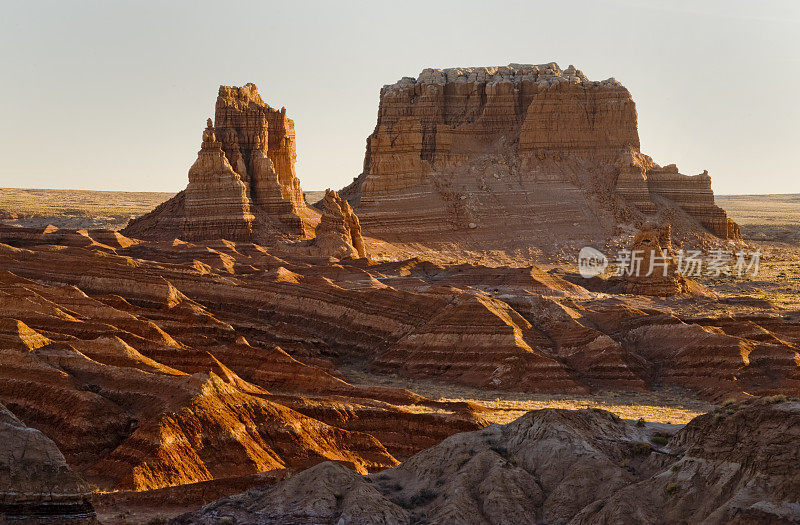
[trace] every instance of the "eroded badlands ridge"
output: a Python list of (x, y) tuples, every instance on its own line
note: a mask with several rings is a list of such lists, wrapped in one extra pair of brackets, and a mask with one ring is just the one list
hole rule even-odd
[[(797, 345), (800, 333), (797, 317), (770, 310), (757, 315), (720, 302), (714, 295), (680, 296), (670, 299), (598, 294), (538, 268), (485, 267), (466, 264), (442, 266), (419, 259), (377, 262), (356, 258), (335, 263), (290, 252), (272, 252), (257, 244), (220, 241), (208, 244), (139, 241), (108, 231), (31, 230), (3, 226), (0, 247), (4, 327), (0, 337), (7, 359), (19, 360), (20, 371), (70, 363), (81, 379), (67, 384), (85, 388), (79, 396), (93, 401), (106, 387), (100, 377), (110, 368), (95, 364), (102, 359), (158, 374), (160, 387), (175, 389), (175, 400), (194, 392), (242, 388), (249, 395), (276, 388), (358, 393), (335, 376), (335, 363), (361, 362), (373, 369), (488, 388), (537, 392), (584, 392), (598, 387), (642, 391), (657, 383), (684, 386), (716, 399), (743, 392), (767, 394), (798, 391)], [(16, 386), (7, 395), (41, 396), (45, 389), (21, 390)], [(0, 397), (12, 411), (29, 403)], [(684, 303), (705, 314), (681, 313)], [(411, 401), (407, 394), (394, 392), (388, 398)], [(122, 416), (115, 424), (124, 432), (129, 420)], [(47, 374), (23, 374), (38, 383)], [(383, 394), (361, 392), (361, 396), (385, 399)], [(117, 391), (121, 384), (108, 379), (107, 387)], [(60, 372), (53, 376), (53, 386), (64, 381)]]
[[(479, 429), (487, 423), (481, 407), (468, 403), (438, 402), (401, 389), (361, 386), (347, 382), (339, 370), (347, 367), (486, 389), (531, 392), (585, 393), (601, 389), (644, 391), (660, 385), (686, 387), (709, 399), (780, 393), (800, 394), (800, 318), (768, 310), (757, 315), (707, 295), (656, 298), (599, 294), (538, 268), (488, 267), (467, 264), (439, 265), (419, 259), (378, 262), (363, 258), (334, 261), (294, 250), (282, 251), (247, 242), (142, 241), (104, 230), (30, 229), (0, 226), (0, 401), (25, 424), (52, 438), (72, 469), (102, 490), (142, 490), (252, 476), (262, 471), (295, 470), (326, 459), (338, 461), (361, 473), (385, 469), (457, 432)], [(330, 192), (328, 201), (336, 204), (341, 227), (347, 210)]]
[(640, 224), (646, 220), (679, 213), (687, 224), (679, 226), (695, 234), (707, 231), (723, 239), (738, 239), (738, 228), (714, 202), (709, 175), (684, 176), (672, 165), (661, 168), (640, 151), (635, 104), (629, 92), (617, 80), (592, 81), (572, 66), (562, 71), (555, 62), (550, 64), (424, 70), (417, 79), (406, 77), (381, 89), (377, 126), (368, 140), (363, 173), (340, 193), (354, 205), (367, 235), (403, 242), (463, 243), (493, 248), (517, 248), (532, 245), (550, 249), (556, 243), (572, 240), (595, 241), (611, 238), (619, 224)]
[(794, 465), (800, 459), (796, 443), (800, 436), (800, 402), (787, 402), (776, 399), (734, 405), (697, 417), (681, 430), (629, 422), (601, 410), (572, 411), (548, 409), (530, 412), (512, 423), (454, 436), (377, 475), (361, 476), (333, 463), (322, 463), (286, 481), (221, 500), (172, 521), (179, 524), (215, 524), (226, 517), (240, 524), (325, 523), (352, 523), (389, 525), (439, 523), (497, 524), (502, 523), (720, 523), (795, 523), (800, 520), (800, 477)]
[[(0, 244), (0, 267), (0, 399), (15, 415), (52, 438), (75, 470), (102, 489), (147, 489), (248, 475), (268, 470), (303, 467), (323, 459), (337, 459), (360, 471), (381, 469), (453, 433), (485, 425), (477, 409), (464, 403), (438, 403), (398, 389), (356, 387), (343, 380), (330, 361), (342, 351), (361, 352), (416, 320), (413, 313), (398, 319), (393, 312), (393, 292), (361, 300), (365, 271), (354, 268), (345, 289), (332, 282), (343, 268), (284, 262), (252, 243), (240, 253), (232, 243), (222, 242), (220, 250), (182, 243), (144, 244), (111, 232), (27, 231), (11, 227), (3, 239), (31, 249)], [(180, 291), (191, 280), (205, 298), (199, 302)], [(370, 313), (360, 311), (367, 303), (378, 308)], [(355, 319), (351, 328), (342, 325), (348, 315)]]

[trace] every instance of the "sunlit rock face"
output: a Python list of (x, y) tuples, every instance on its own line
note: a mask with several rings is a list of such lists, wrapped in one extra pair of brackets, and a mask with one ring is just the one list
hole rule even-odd
[(177, 237), (190, 241), (219, 239), (268, 241), (283, 236), (309, 237), (319, 215), (306, 207), (300, 182), (295, 173), (296, 152), (294, 122), (286, 116), (286, 108), (274, 109), (264, 102), (253, 83), (242, 87), (220, 86), (213, 120), (209, 118), (197, 160), (189, 171), (189, 184), (186, 189), (148, 214), (130, 222), (124, 233), (144, 239), (169, 239)]
[(398, 241), (446, 242), (453, 239), (476, 241), (484, 247), (515, 248), (529, 244), (545, 246), (567, 239), (601, 239), (611, 236), (619, 224), (633, 217), (642, 222), (665, 206), (685, 215), (698, 231), (709, 232), (726, 239), (738, 237), (738, 229), (715, 204), (708, 175), (689, 177), (679, 174), (673, 165), (662, 168), (640, 152), (635, 103), (627, 89), (614, 79), (593, 82), (572, 65), (563, 71), (556, 63), (537, 65), (513, 64), (501, 67), (426, 69), (416, 79), (407, 77), (382, 88), (376, 129), (368, 138), (363, 173), (340, 194), (355, 206), (367, 234)]
[(210, 235), (231, 240), (248, 240), (252, 237), (254, 217), (251, 212), (247, 186), (228, 161), (215, 134), (210, 118), (204, 134), (201, 149), (198, 153), (198, 159), (189, 170), (189, 184), (185, 191), (185, 208), (186, 218), (183, 229), (183, 237), (187, 239), (203, 239)]
[(249, 195), (253, 204), (268, 216), (276, 218), (286, 226), (289, 231), (302, 234), (302, 226), (298, 214), (305, 204), (300, 182), (295, 173), (296, 152), (294, 122), (286, 116), (286, 108), (278, 110), (263, 102), (254, 83), (240, 87), (221, 86), (216, 103), (214, 123), (226, 157), (249, 187)]

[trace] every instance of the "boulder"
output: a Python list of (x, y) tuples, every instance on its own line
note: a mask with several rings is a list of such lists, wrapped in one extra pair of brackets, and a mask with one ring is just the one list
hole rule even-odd
[(90, 500), (91, 492), (90, 486), (71, 470), (55, 443), (39, 431), (28, 427), (0, 403), (0, 523), (36, 524), (40, 523), (81, 525), (98, 523)]

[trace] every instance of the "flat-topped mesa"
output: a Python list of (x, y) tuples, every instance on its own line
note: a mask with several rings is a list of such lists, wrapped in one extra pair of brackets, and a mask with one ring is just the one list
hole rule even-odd
[(277, 111), (262, 100), (254, 83), (242, 87), (220, 86), (215, 108), (215, 120), (209, 119), (198, 158), (189, 173), (189, 187), (148, 214), (131, 221), (123, 231), (133, 237), (147, 239), (168, 239), (179, 237), (189, 241), (222, 239), (265, 242), (285, 235), (306, 237), (311, 233), (316, 215), (307, 208), (294, 166), (296, 155), (294, 123), (287, 117), (285, 107)]
[[(402, 186), (403, 182), (414, 182), (414, 178), (401, 176), (412, 172), (418, 179), (425, 170), (431, 171), (453, 162), (466, 161), (471, 157), (510, 148), (521, 154), (545, 154), (549, 151), (582, 150), (593, 153), (604, 152), (613, 157), (626, 146), (639, 147), (635, 106), (628, 91), (613, 79), (600, 82), (589, 81), (582, 72), (572, 66), (563, 72), (555, 63), (540, 65), (512, 65), (500, 67), (425, 69), (416, 80), (407, 76), (396, 83), (382, 87), (377, 127), (368, 141), (365, 171), (371, 175), (362, 189), (362, 198), (368, 201), (375, 196)], [(591, 110), (591, 118), (587, 118), (587, 110)]]
[[(377, 126), (368, 139), (363, 172), (341, 195), (354, 205), (368, 234), (399, 241), (447, 242), (455, 230), (463, 230), (469, 238), (494, 248), (502, 244), (551, 244), (557, 240), (610, 238), (623, 215), (621, 208), (631, 207), (643, 221), (659, 210), (651, 196), (665, 197), (717, 236), (729, 239), (735, 231), (722, 210), (714, 205), (709, 183), (682, 176), (673, 178), (640, 152), (636, 107), (629, 91), (614, 79), (593, 82), (572, 65), (563, 71), (554, 63), (538, 65), (511, 64), (501, 67), (426, 69), (416, 79), (407, 77), (381, 89)], [(500, 235), (514, 225), (514, 242)], [(647, 166), (638, 161), (640, 156), (647, 159)]]

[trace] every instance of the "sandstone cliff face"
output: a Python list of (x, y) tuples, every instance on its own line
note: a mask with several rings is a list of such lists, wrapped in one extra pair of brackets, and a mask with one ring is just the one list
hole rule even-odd
[(286, 116), (286, 109), (276, 110), (263, 101), (253, 83), (240, 87), (220, 86), (213, 121), (209, 119), (197, 161), (190, 170), (188, 188), (146, 215), (131, 221), (123, 231), (127, 235), (150, 239), (168, 239), (179, 237), (188, 240), (212, 240), (217, 239), (266, 241), (284, 235), (305, 237), (312, 230), (316, 214), (306, 207), (301, 187), (294, 168), (296, 157), (294, 122)]
[(792, 523), (800, 520), (797, 498), (800, 482), (796, 469), (800, 403), (758, 401), (729, 407), (696, 418), (678, 432), (674, 426), (630, 423), (602, 410), (568, 410), (547, 409), (530, 412), (508, 425), (494, 425), (479, 431), (455, 435), (380, 474), (361, 476), (332, 463), (322, 463), (274, 486), (252, 490), (246, 499), (241, 496), (226, 498), (174, 520), (174, 524), (214, 524), (226, 516), (238, 523), (364, 523), (374, 524), (455, 523), (493, 524), (500, 523)]
[(616, 193), (634, 204), (644, 213), (652, 214), (655, 210), (653, 198), (658, 196), (678, 205), (682, 210), (695, 219), (710, 232), (723, 239), (739, 240), (741, 237), (738, 225), (728, 217), (723, 209), (715, 205), (713, 192), (711, 188), (711, 179), (706, 170), (700, 175), (690, 176), (680, 174), (676, 165), (672, 164), (662, 167), (654, 163), (650, 157), (632, 150), (618, 159), (619, 173), (616, 183)]
[(316, 229), (316, 238), (314, 244), (315, 249), (324, 255), (337, 258), (352, 258), (365, 257), (366, 253), (359, 220), (347, 201), (342, 200), (335, 191), (328, 189), (322, 202), (323, 212), (320, 222)]
[(564, 71), (552, 63), (537, 66), (514, 64), (503, 67), (424, 70), (417, 79), (407, 77), (382, 89), (377, 126), (368, 140), (363, 174), (340, 193), (355, 206), (366, 232), (377, 237), (411, 242), (471, 240), (488, 247), (515, 247), (528, 243), (547, 247), (566, 239), (602, 239), (610, 237), (622, 217), (636, 212), (643, 217), (657, 212), (651, 196), (663, 197), (709, 231), (725, 239), (738, 237), (736, 227), (714, 203), (708, 176), (684, 177), (671, 167), (661, 168), (639, 152), (636, 107), (629, 92), (617, 80), (591, 81), (572, 65)]

